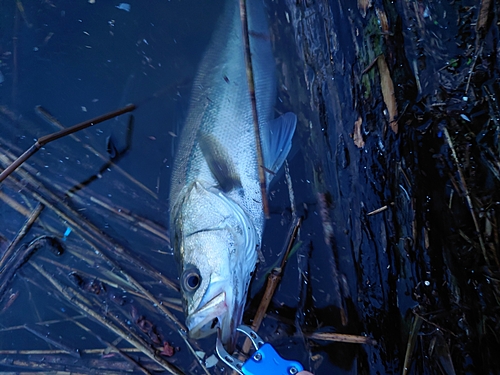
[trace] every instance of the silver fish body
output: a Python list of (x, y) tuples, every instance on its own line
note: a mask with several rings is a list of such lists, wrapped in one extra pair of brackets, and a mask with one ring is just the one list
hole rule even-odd
[[(256, 264), (264, 226), (264, 217), (259, 182), (256, 143), (246, 71), (238, 0), (226, 0), (225, 10), (200, 65), (194, 82), (190, 106), (175, 159), (170, 192), (170, 228), (174, 249), (180, 268), (180, 281), (187, 318), (186, 322), (191, 338), (201, 338), (220, 328), (223, 343), (230, 347), (237, 327), (241, 322), (249, 283)], [(265, 168), (276, 173), (289, 152), (296, 122), (296, 116), (290, 112), (273, 121), (273, 108), (276, 97), (275, 66), (264, 7), (261, 0), (249, 0), (247, 7), (250, 41), (257, 107)], [(268, 172), (268, 181), (274, 175)]]

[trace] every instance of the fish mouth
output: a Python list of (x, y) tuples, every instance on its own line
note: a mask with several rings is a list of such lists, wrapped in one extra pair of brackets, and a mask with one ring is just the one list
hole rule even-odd
[(226, 302), (226, 293), (223, 291), (215, 296), (205, 304), (188, 316), (186, 320), (186, 324), (189, 331), (189, 336), (194, 339), (199, 339), (207, 336), (215, 332), (217, 328), (221, 323), (228, 310), (228, 306)]

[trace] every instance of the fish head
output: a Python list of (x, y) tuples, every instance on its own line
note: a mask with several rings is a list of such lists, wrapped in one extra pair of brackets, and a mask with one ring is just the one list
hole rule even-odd
[(237, 326), (241, 321), (245, 302), (246, 292), (241, 290), (241, 283), (245, 281), (243, 276), (235, 265), (231, 255), (236, 249), (231, 249), (231, 231), (222, 229), (196, 233), (185, 239), (184, 246), (206, 251), (189, 251), (193, 256), (184, 258), (180, 280), (186, 316), (186, 322), (190, 337), (196, 339), (205, 337), (215, 332), (219, 328), (221, 332), (221, 339), (224, 344), (229, 344), (234, 337)]
[(206, 337), (220, 329), (221, 340), (228, 351), (234, 347), (237, 326), (241, 323), (249, 283), (256, 264), (258, 236), (253, 225), (248, 219), (242, 209), (222, 194), (212, 194), (198, 186), (192, 190), (189, 198), (184, 201), (181, 210), (182, 220), (177, 220), (174, 247), (178, 256), (180, 269), (180, 282), (184, 308), (186, 315), (186, 325), (189, 330), (189, 337), (196, 339)]

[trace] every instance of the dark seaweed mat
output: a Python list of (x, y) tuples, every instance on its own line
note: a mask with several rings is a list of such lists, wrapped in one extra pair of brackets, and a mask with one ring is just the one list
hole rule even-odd
[[(498, 133), (498, 97), (499, 93), (497, 4), (491, 3), (486, 22), (479, 20), (480, 4), (469, 2), (374, 2), (364, 10), (347, 1), (317, 2), (288, 2), (300, 64), (294, 66), (308, 91), (294, 105), (303, 109), (307, 124), (301, 131), (306, 172), (314, 183), (313, 190), (323, 198), (328, 214), (315, 222), (326, 230), (325, 241), (311, 240), (310, 251), (335, 258), (339, 272), (330, 289), (341, 289), (342, 280), (347, 280), (348, 292), (342, 291), (340, 300), (323, 307), (317, 290), (325, 285), (308, 285), (299, 315), (304, 330), (328, 329), (348, 333), (368, 334), (379, 341), (378, 347), (356, 347), (340, 344), (319, 345), (312, 351), (327, 354), (332, 362), (349, 373), (401, 373), (407, 345), (416, 315), (423, 319), (417, 335), (409, 374), (445, 373), (494, 374), (500, 372), (498, 329), (499, 290), (498, 277), (499, 221)], [(377, 67), (368, 68), (379, 53), (385, 56), (394, 84), (398, 110), (398, 134), (390, 130)], [(353, 143), (354, 121), (362, 118), (363, 149), (358, 149)], [(341, 325), (339, 306), (347, 312), (349, 324)], [(382, 32), (380, 13), (387, 15), (388, 31)], [(388, 204), (388, 210), (373, 216), (366, 213)], [(472, 211), (467, 202), (464, 182), (471, 199)], [(477, 219), (479, 231), (474, 225), (472, 210)], [(457, 152), (458, 164), (452, 155), (452, 148)], [(446, 140), (445, 129), (449, 132), (451, 144)]]

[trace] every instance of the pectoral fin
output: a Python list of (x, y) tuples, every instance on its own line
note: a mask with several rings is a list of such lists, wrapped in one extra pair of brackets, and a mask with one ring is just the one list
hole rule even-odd
[(241, 187), (241, 182), (239, 176), (236, 171), (234, 166), (225, 149), (214, 137), (209, 135), (200, 133), (198, 138), (200, 148), (212, 174), (217, 181), (221, 189), (225, 192), (227, 192), (233, 189)]
[[(291, 148), (293, 135), (295, 131), (297, 118), (294, 113), (288, 112), (267, 124), (267, 128), (263, 138), (263, 149), (265, 166), (271, 173), (269, 174), (276, 174), (281, 167), (287, 156)], [(268, 181), (272, 180), (272, 175), (268, 176)]]

